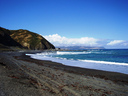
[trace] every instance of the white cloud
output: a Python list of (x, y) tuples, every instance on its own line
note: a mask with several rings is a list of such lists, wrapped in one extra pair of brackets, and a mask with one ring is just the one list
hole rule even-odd
[(44, 36), (44, 38), (45, 38), (53, 44), (53, 45), (58, 46), (73, 46), (77, 45), (78, 47), (78, 45), (87, 46), (99, 46), (98, 42), (97, 44), (98, 39), (93, 38), (89, 37), (75, 38), (69, 38), (63, 37), (57, 34), (53, 34), (53, 35)]
[[(114, 41), (110, 41), (107, 45), (113, 46), (116, 45), (120, 45), (120, 44), (124, 45), (124, 43), (126, 43), (124, 40), (112, 40)], [(126, 45), (127, 44), (125, 44), (125, 45)]]
[(69, 38), (61, 36), (57, 34), (52, 34), (54, 35), (42, 36), (45, 38), (54, 45), (57, 46), (83, 46), (94, 47), (98, 47), (113, 48), (128, 48), (128, 41), (120, 40), (111, 40), (111, 41), (108, 39), (97, 39), (90, 37), (75, 38)]

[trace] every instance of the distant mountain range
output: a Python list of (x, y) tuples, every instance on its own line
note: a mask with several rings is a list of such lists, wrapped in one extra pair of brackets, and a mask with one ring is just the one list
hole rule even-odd
[(56, 47), (58, 48), (66, 50), (81, 50), (94, 49), (106, 49), (103, 47), (95, 47), (83, 46), (58, 46), (60, 47)]
[(7, 49), (12, 47), (23, 48), (33, 50), (38, 50), (51, 49), (55, 49), (54, 45), (53, 45), (43, 37), (41, 35), (31, 32), (27, 30), (20, 29), (18, 30), (10, 30), (0, 27), (0, 49)]

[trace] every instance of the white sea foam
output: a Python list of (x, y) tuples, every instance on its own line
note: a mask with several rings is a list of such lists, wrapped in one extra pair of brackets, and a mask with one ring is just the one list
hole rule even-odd
[(91, 50), (92, 51), (75, 51), (77, 52), (73, 51), (63, 51), (49, 52), (45, 52), (35, 54), (37, 55), (71, 55), (84, 54), (92, 54), (90, 53), (99, 54), (111, 54), (107, 52), (98, 52), (96, 49), (95, 51)]
[(50, 55), (48, 54), (54, 54), (52, 53), (46, 53), (45, 56), (43, 52), (41, 56), (41, 54), (25, 54), (31, 56), (31, 58), (42, 60), (48, 60), (61, 63), (65, 65), (78, 67), (85, 68), (94, 69), (108, 71), (117, 72), (121, 73), (128, 74), (128, 64), (126, 63), (122, 63), (110, 62), (100, 61), (86, 60), (67, 60), (66, 58), (62, 59), (64, 58), (58, 58), (58, 57), (56, 58), (47, 56), (46, 54)]
[(78, 51), (74, 52), (75, 51), (71, 52), (66, 51), (68, 52), (64, 51), (65, 52), (61, 51), (57, 51), (56, 54), (59, 55), (65, 55), (78, 54), (92, 54), (90, 53), (99, 54), (111, 54), (111, 52), (102, 52), (94, 51), (90, 50), (92, 51), (80, 51), (82, 52)]
[(86, 51), (82, 52), (63, 52), (57, 51), (57, 54), (60, 55), (65, 55), (78, 54), (87, 54), (91, 52), (84, 52)]
[(78, 60), (81, 61), (85, 62), (96, 63), (106, 64), (110, 64), (113, 65), (111, 64), (115, 65), (119, 65), (124, 66), (122, 65), (128, 66), (128, 63), (121, 63), (113, 62), (101, 61), (88, 60)]

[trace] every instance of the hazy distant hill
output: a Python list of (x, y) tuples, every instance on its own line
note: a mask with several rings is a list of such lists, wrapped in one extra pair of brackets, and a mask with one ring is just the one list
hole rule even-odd
[(29, 49), (36, 50), (50, 49), (54, 49), (55, 47), (43, 37), (42, 36), (35, 33), (31, 32), (27, 30), (19, 29), (21, 30), (10, 30), (0, 27), (0, 45), (7, 46), (12, 46), (17, 47), (15, 46)]
[(103, 47), (95, 47), (83, 46), (59, 46), (61, 47), (57, 47), (59, 48), (67, 50), (80, 50), (93, 49), (106, 49)]

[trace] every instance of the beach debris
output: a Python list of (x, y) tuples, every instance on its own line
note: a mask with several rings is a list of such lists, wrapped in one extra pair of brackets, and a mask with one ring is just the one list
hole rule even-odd
[(15, 79), (19, 79), (19, 77), (13, 75), (9, 75), (8, 77), (15, 78)]

